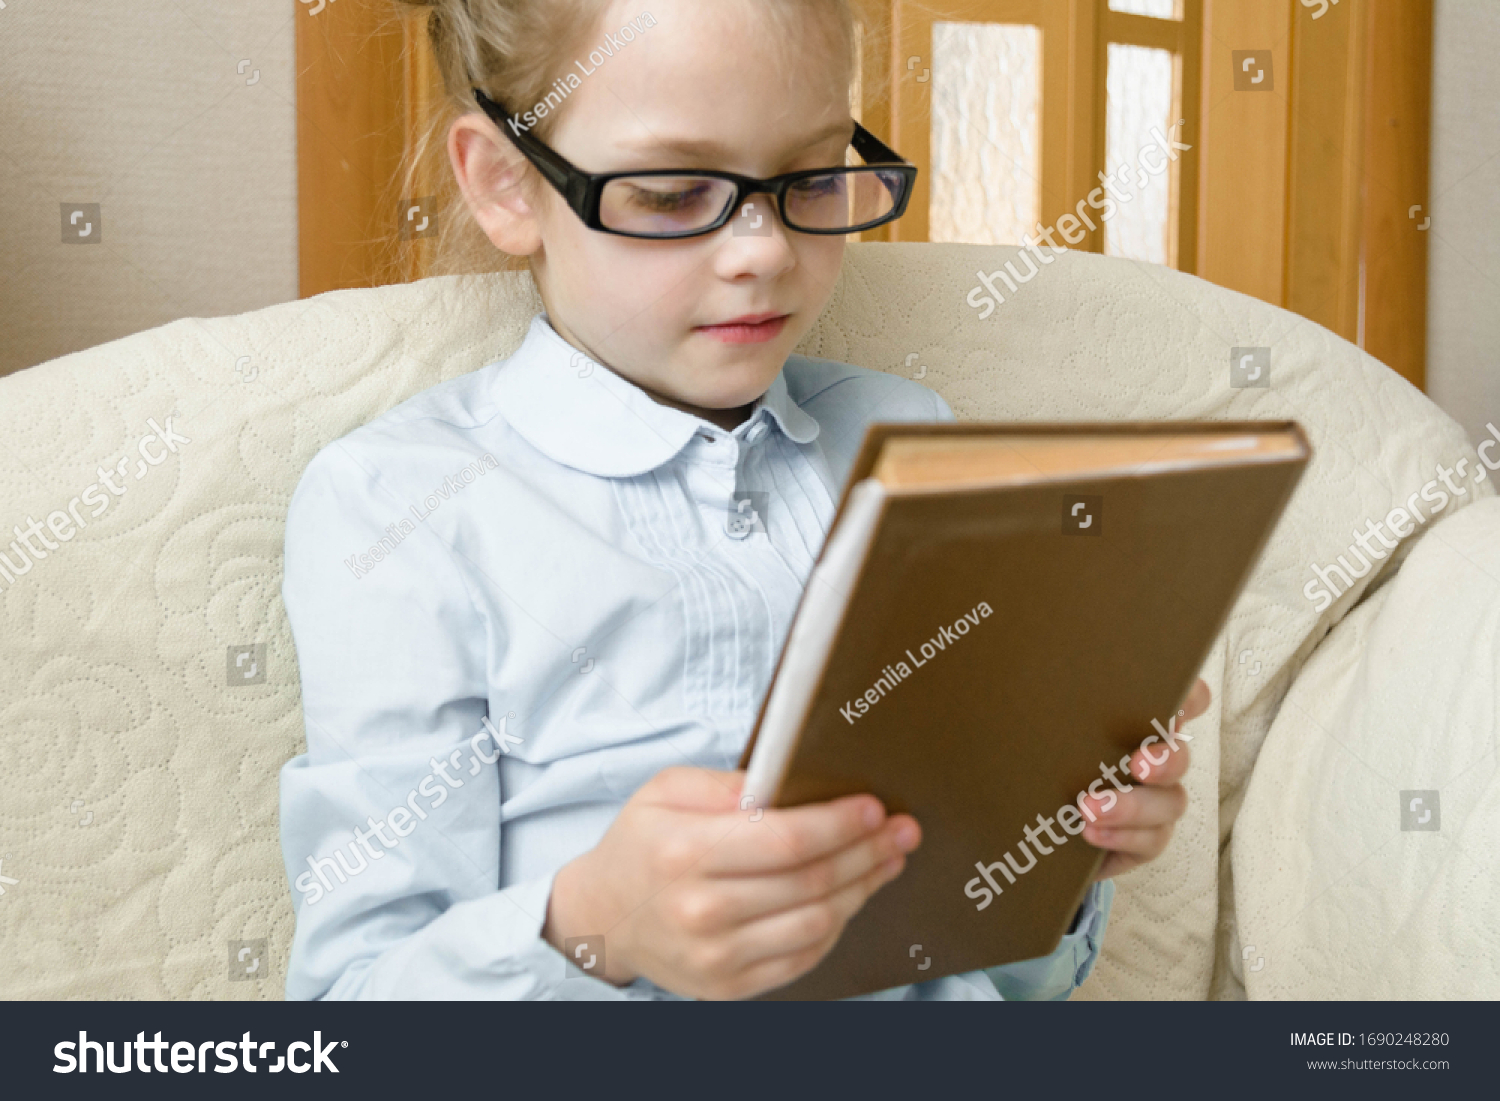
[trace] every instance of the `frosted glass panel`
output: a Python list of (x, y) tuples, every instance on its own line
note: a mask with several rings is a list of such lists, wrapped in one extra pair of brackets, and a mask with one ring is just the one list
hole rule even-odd
[(1105, 253), (1161, 264), (1168, 263), (1168, 226), (1171, 176), (1170, 163), (1152, 133), (1153, 127), (1166, 137), (1177, 120), (1170, 118), (1173, 87), (1173, 60), (1169, 51), (1110, 43), (1108, 50), (1106, 143), (1106, 172), (1119, 183), (1110, 190), (1118, 208), (1105, 223)]
[(1168, 19), (1176, 19), (1176, 0), (1109, 0), (1108, 6), (1111, 11)]
[(929, 238), (933, 242), (1020, 243), (1023, 234), (1034, 233), (1039, 220), (1040, 140), (1039, 116), (1041, 32), (1036, 26), (937, 22), (933, 24), (931, 139), (932, 177), (930, 193)]

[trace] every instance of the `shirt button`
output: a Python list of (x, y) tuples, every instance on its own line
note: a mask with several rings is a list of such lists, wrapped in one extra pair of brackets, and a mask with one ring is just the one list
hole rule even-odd
[(746, 442), (750, 444), (758, 443), (766, 434), (768, 430), (766, 423), (763, 420), (751, 428), (746, 437)]
[(767, 503), (764, 493), (748, 493), (732, 495), (728, 501), (728, 514), (726, 520), (726, 532), (732, 539), (745, 540), (757, 530), (766, 531), (766, 521), (764, 513)]

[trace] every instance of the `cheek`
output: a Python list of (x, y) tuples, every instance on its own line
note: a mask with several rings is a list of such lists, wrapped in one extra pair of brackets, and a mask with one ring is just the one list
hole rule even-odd
[(811, 315), (807, 320), (809, 325), (822, 310), (838, 279), (844, 257), (847, 237), (807, 237), (805, 243), (799, 242), (798, 261), (804, 276), (808, 299), (805, 304), (806, 312)]
[(800, 262), (805, 266), (812, 281), (827, 292), (831, 290), (837, 279), (843, 260), (848, 238), (841, 236), (809, 236), (799, 251)]
[(639, 318), (670, 319), (687, 311), (697, 282), (693, 277), (695, 270), (701, 269), (706, 261), (694, 249), (664, 247), (593, 232), (579, 225), (577, 232), (569, 235), (563, 248), (554, 251), (558, 261), (553, 268), (553, 277), (560, 277), (569, 307), (587, 314), (592, 327), (607, 323), (610, 330)]

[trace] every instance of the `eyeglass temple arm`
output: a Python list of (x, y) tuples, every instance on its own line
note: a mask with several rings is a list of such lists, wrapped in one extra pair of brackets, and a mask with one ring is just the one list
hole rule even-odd
[(492, 120), (535, 165), (556, 189), (572, 202), (575, 198), (570, 192), (570, 184), (581, 174), (569, 161), (533, 137), (525, 127), (507, 125), (508, 113), (503, 106), (489, 97), (477, 86), (473, 91), (478, 102)]
[(888, 146), (857, 121), (851, 143), (853, 148), (867, 164), (897, 163), (908, 164), (902, 156)]

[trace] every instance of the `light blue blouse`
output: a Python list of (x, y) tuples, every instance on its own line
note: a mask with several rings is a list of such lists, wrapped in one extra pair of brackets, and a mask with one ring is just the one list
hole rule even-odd
[[(575, 968), (540, 937), (554, 873), (597, 842), (628, 796), (669, 765), (735, 768), (867, 422), (953, 419), (943, 399), (913, 381), (837, 363), (792, 355), (747, 422), (729, 432), (655, 401), (639, 388), (575, 350), (538, 314), (514, 356), (422, 392), (317, 453), (295, 491), (286, 526), (284, 599), (299, 659), (308, 751), (285, 764), (280, 785), (283, 854), (298, 916), (286, 987), (288, 998), (673, 999), (645, 978), (620, 989)], [(1114, 885), (1092, 888), (1071, 932), (1051, 957), (904, 986), (873, 997), (933, 999), (1064, 998), (1093, 969)]]

